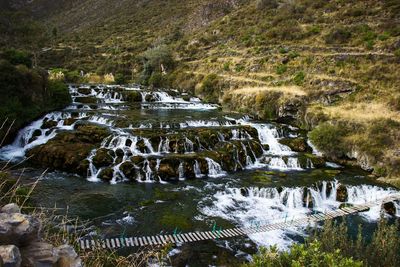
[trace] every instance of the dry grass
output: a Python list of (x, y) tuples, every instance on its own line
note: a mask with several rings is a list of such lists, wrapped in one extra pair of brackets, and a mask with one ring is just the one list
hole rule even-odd
[(336, 106), (326, 106), (322, 108), (323, 112), (333, 119), (344, 119), (350, 121), (363, 123), (364, 122), (368, 122), (379, 119), (391, 119), (400, 122), (400, 113), (390, 110), (385, 104), (377, 102), (372, 102), (370, 103), (347, 103)]
[(234, 90), (231, 92), (232, 94), (243, 95), (250, 95), (257, 94), (265, 92), (279, 92), (283, 93), (287, 95), (304, 96), (306, 95), (306, 92), (301, 89), (301, 87), (297, 86), (282, 86), (276, 87), (268, 86), (264, 86), (262, 87), (247, 87)]

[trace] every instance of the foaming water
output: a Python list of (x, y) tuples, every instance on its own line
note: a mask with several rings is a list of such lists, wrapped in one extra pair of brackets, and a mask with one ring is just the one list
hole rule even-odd
[[(212, 206), (203, 206), (200, 203), (200, 209), (203, 214), (212, 217), (219, 217), (228, 220), (237, 225), (243, 227), (254, 227), (284, 221), (289, 221), (294, 219), (301, 218), (313, 212), (324, 212), (339, 208), (341, 202), (337, 201), (337, 197), (336, 193), (340, 184), (339, 182), (328, 182), (324, 181), (313, 187), (302, 187), (264, 188), (253, 187), (247, 188), (229, 188), (223, 191), (219, 191), (212, 196)], [(348, 199), (347, 203), (354, 204), (360, 204), (376, 200), (383, 199), (398, 191), (391, 189), (385, 189), (377, 186), (367, 185), (351, 186), (347, 185)], [(298, 228), (277, 230), (266, 233), (253, 234), (249, 236), (255, 243), (265, 246), (276, 245), (285, 250), (293, 241), (288, 235), (294, 232), (301, 235), (304, 234), (304, 229)], [(380, 206), (369, 209), (370, 211), (361, 213), (362, 217), (369, 222), (379, 220), (380, 212)]]

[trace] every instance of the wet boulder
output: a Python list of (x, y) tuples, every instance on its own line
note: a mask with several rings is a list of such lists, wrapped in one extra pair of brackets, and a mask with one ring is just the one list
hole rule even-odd
[(346, 202), (348, 198), (348, 192), (346, 186), (342, 185), (338, 185), (340, 186), (337, 188), (336, 196), (336, 200), (340, 202)]
[(313, 154), (307, 153), (306, 154), (305, 152), (304, 157), (300, 157), (300, 161), (303, 167), (304, 166), (308, 166), (310, 161), (311, 162), (315, 169), (316, 168), (321, 168), (325, 166), (325, 160), (321, 157), (317, 156)]
[(135, 165), (131, 162), (125, 162), (121, 164), (120, 169), (125, 176), (126, 177), (131, 180), (135, 180), (136, 176), (136, 170)]
[(308, 150), (308, 146), (305, 139), (300, 137), (298, 138), (284, 138), (279, 140), (280, 143), (289, 147), (292, 151), (299, 152), (305, 152)]
[(392, 201), (384, 203), (382, 205), (382, 210), (386, 213), (392, 216), (395, 216), (397, 211), (396, 208), (396, 206), (394, 202)]
[(114, 172), (112, 168), (107, 168), (103, 169), (100, 173), (98, 177), (103, 180), (107, 181), (111, 181), (113, 178)]
[(127, 93), (125, 97), (127, 101), (133, 103), (138, 102), (142, 102), (142, 96), (140, 92), (136, 91), (131, 91)]
[(169, 180), (172, 178), (178, 178), (179, 176), (178, 170), (179, 166), (179, 161), (172, 159), (163, 159), (160, 164), (158, 170), (158, 174), (161, 179), (165, 180)]
[(58, 123), (57, 121), (49, 120), (45, 120), (42, 125), (41, 128), (42, 129), (47, 129), (51, 128), (56, 127)]
[(98, 168), (108, 166), (112, 164), (113, 163), (113, 159), (109, 153), (107, 149), (103, 148), (97, 150), (96, 154), (93, 159), (93, 164)]
[(81, 88), (83, 87), (77, 89), (78, 93), (85, 95), (90, 95), (92, 90), (90, 89), (92, 88)]
[(97, 98), (93, 97), (76, 97), (75, 99), (75, 103), (76, 102), (84, 104), (97, 104)]
[(1, 208), (0, 213), (5, 213), (10, 214), (17, 213), (21, 213), (21, 209), (20, 208), (17, 204), (13, 203), (11, 203), (6, 205)]
[(153, 94), (147, 94), (145, 97), (145, 101), (148, 102), (156, 102), (157, 99), (156, 98)]
[(303, 193), (303, 206), (309, 208), (313, 209), (313, 200), (311, 194), (310, 189), (306, 188), (304, 188)]
[(68, 118), (64, 120), (64, 124), (65, 126), (69, 126), (73, 124), (78, 120), (74, 118)]

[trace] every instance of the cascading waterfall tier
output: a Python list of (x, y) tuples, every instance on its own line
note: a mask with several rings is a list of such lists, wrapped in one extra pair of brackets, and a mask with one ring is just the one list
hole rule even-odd
[[(268, 187), (228, 188), (224, 191), (219, 191), (213, 195), (212, 202), (210, 206), (208, 197), (199, 203), (199, 209), (204, 215), (212, 217), (220, 217), (230, 221), (242, 227), (254, 227), (257, 225), (266, 225), (271, 223), (305, 217), (303, 216), (317, 212), (325, 212), (337, 209), (344, 203), (350, 204), (361, 204), (385, 198), (398, 192), (394, 189), (390, 188), (384, 188), (372, 185), (359, 185), (357, 186), (341, 184), (337, 181), (322, 181), (311, 186), (303, 187)], [(278, 244), (282, 248), (287, 247), (292, 241), (287, 235), (290, 231), (277, 230), (259, 234), (250, 235), (251, 239), (258, 244), (266, 246), (274, 244)], [(382, 211), (380, 205), (361, 214), (366, 221), (374, 221), (378, 220)], [(347, 195), (346, 199), (341, 199), (342, 194), (344, 189)], [(400, 211), (398, 208), (396, 216), (400, 217)], [(303, 231), (300, 229), (296, 229), (296, 234)], [(399, 203), (395, 203), (396, 207), (400, 207)]]
[[(135, 86), (79, 85), (72, 85), (69, 87), (73, 103), (63, 111), (50, 113), (21, 130), (13, 143), (0, 149), (0, 157), (7, 160), (23, 158), (27, 152), (39, 157), (48, 146), (76, 139), (86, 148), (79, 153), (87, 155), (77, 163), (73, 162), (67, 167), (60, 169), (64, 171), (86, 168), (85, 174), (87, 179), (94, 182), (104, 180), (113, 183), (124, 181), (135, 180), (140, 182), (169, 181), (201, 178), (206, 177), (216, 178), (224, 176), (228, 173), (246, 169), (265, 168), (278, 169), (284, 171), (299, 171), (313, 167), (312, 157), (308, 158), (306, 154), (294, 152), (279, 140), (285, 137), (296, 138), (300, 135), (295, 128), (255, 122), (248, 117), (236, 118), (220, 115), (217, 110), (217, 105), (203, 103), (197, 98), (182, 94), (174, 90), (148, 90)], [(96, 134), (89, 132), (99, 128), (104, 129), (109, 133), (96, 143), (89, 139)], [(64, 162), (69, 160), (56, 158), (53, 162)], [(59, 147), (68, 149), (68, 144)]]

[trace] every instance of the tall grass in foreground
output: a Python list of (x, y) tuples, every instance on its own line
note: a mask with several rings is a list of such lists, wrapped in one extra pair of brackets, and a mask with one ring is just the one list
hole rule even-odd
[(254, 256), (252, 262), (243, 266), (250, 267), (284, 267), (289, 266), (298, 267), (303, 266), (334, 267), (355, 267), (368, 266), (375, 267), (379, 266), (386, 267), (400, 266), (400, 234), (399, 223), (389, 225), (385, 219), (381, 219), (376, 230), (369, 241), (363, 238), (361, 226), (359, 227), (358, 234), (356, 239), (351, 238), (348, 233), (348, 227), (345, 222), (337, 224), (331, 221), (326, 221), (324, 227), (319, 230), (314, 230), (304, 244), (293, 244), (289, 251), (279, 251), (275, 245), (269, 248), (262, 248), (258, 254)]

